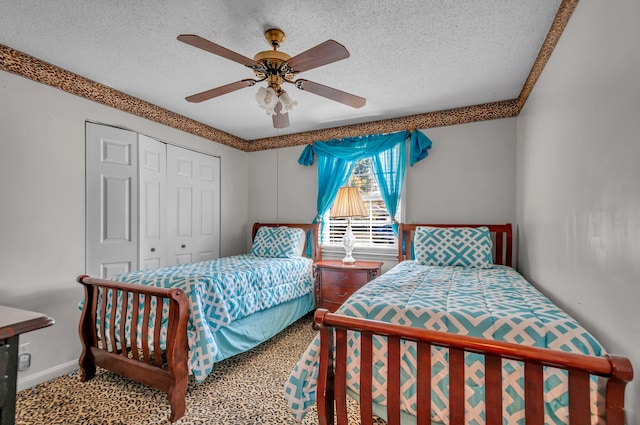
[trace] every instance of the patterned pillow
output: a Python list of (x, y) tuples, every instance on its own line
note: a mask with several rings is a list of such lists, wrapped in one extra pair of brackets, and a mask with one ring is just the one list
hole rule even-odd
[(414, 246), (415, 260), (423, 265), (436, 266), (458, 266), (472, 268), (490, 268), (492, 264), (492, 240), (488, 227), (468, 228), (448, 228), (426, 227), (416, 227), (414, 239)]
[(305, 231), (299, 228), (292, 228), (284, 226), (276, 227), (270, 227), (264, 226), (259, 228), (254, 239), (251, 252), (254, 256), (277, 258), (289, 258), (303, 255), (302, 254), (305, 242)]

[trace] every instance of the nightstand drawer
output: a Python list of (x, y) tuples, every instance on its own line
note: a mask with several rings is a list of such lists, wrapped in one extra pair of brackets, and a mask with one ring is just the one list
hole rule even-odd
[(330, 285), (325, 282), (322, 287), (321, 291), (321, 295), (323, 303), (334, 303), (341, 304), (362, 286), (340, 285)]
[(345, 265), (339, 260), (326, 260), (315, 263), (315, 279), (314, 292), (316, 300), (316, 307), (326, 309), (333, 313), (356, 291), (371, 280), (381, 274), (382, 262), (372, 262), (356, 261), (354, 265)]
[(324, 300), (321, 306), (318, 307), (320, 308), (324, 308), (328, 310), (329, 310), (329, 312), (333, 313), (341, 306), (341, 302), (331, 302)]
[(370, 279), (368, 270), (354, 270), (356, 269), (348, 270), (321, 269), (321, 278), (323, 283), (341, 285), (354, 285), (358, 287), (367, 283)]

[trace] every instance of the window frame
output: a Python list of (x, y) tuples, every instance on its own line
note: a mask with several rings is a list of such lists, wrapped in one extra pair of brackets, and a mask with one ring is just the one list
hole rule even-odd
[[(393, 244), (383, 244), (379, 245), (371, 243), (367, 245), (357, 244), (353, 250), (353, 255), (361, 259), (397, 259), (398, 239), (394, 234), (393, 238), (394, 240)], [(331, 254), (339, 256), (344, 254), (344, 248), (341, 242), (332, 243), (328, 242), (330, 232), (329, 228), (331, 221), (329, 209), (323, 217), (323, 221), (321, 241), (328, 241), (320, 243), (324, 254)], [(403, 182), (403, 189), (399, 204), (399, 213), (396, 220), (401, 223), (404, 218), (406, 203), (404, 186), (406, 182), (406, 176)], [(370, 160), (369, 156), (358, 161)], [(353, 174), (349, 178), (348, 184), (350, 184)], [(371, 170), (372, 179), (376, 179)], [(381, 195), (379, 199), (384, 203)], [(342, 221), (346, 219), (336, 219)], [(354, 165), (354, 170), (357, 168)], [(354, 225), (352, 219), (352, 226)]]

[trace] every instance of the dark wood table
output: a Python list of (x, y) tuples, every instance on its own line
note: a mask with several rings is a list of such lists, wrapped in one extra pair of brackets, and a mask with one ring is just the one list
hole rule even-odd
[(54, 319), (40, 313), (18, 309), (0, 305), (0, 425), (13, 425), (15, 422), (15, 408), (17, 379), (19, 335), (28, 332), (50, 326), (54, 324)]

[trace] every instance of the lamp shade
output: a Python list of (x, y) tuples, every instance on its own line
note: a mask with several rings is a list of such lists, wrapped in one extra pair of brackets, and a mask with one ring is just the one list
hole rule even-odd
[(336, 199), (331, 209), (331, 217), (338, 218), (367, 216), (368, 214), (357, 187), (341, 187), (338, 191)]
[(260, 86), (256, 94), (256, 99), (260, 107), (265, 111), (267, 115), (276, 115), (274, 110), (278, 101), (278, 96), (274, 89), (270, 87), (265, 88)]
[(298, 102), (290, 98), (290, 97), (287, 93), (283, 91), (281, 95), (280, 94), (279, 99), (282, 105), (282, 108), (281, 113), (287, 113), (293, 109), (298, 103)]

